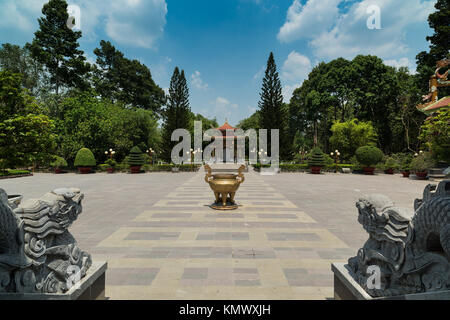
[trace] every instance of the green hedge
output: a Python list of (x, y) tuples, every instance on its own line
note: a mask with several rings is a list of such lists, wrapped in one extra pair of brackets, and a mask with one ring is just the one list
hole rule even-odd
[(94, 167), (96, 166), (96, 162), (95, 158), (93, 154), (90, 149), (85, 148), (81, 148), (78, 152), (75, 159), (74, 166), (77, 167)]
[(31, 172), (27, 170), (21, 170), (9, 169), (9, 170), (2, 171), (1, 169), (0, 174), (1, 177), (6, 176), (24, 175), (31, 174)]
[[(283, 172), (304, 172), (309, 170), (309, 165), (307, 164), (280, 164), (279, 167), (282, 173)], [(337, 164), (337, 167), (341, 172), (342, 168), (349, 168), (353, 171), (354, 165), (350, 164)], [(255, 164), (253, 167), (255, 171), (260, 171), (262, 167), (263, 168), (269, 168), (272, 166), (270, 165)], [(334, 172), (334, 171), (336, 167), (334, 163), (333, 165), (329, 165), (324, 167), (323, 170), (326, 171)]]
[(186, 164), (180, 165), (166, 164), (162, 164), (160, 165), (145, 165), (143, 166), (143, 170), (150, 172), (172, 172), (173, 167), (174, 168), (179, 168), (179, 171), (184, 172), (197, 172), (201, 167), (201, 165), (194, 165)]

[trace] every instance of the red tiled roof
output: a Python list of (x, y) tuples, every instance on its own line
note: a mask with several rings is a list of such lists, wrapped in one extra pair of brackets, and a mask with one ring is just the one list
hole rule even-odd
[(450, 97), (445, 97), (436, 102), (431, 102), (426, 104), (420, 105), (418, 107), (419, 110), (428, 114), (433, 112), (438, 109), (446, 107), (450, 107)]
[(221, 130), (235, 130), (237, 129), (228, 124), (227, 120), (225, 123), (225, 124), (218, 128), (216, 129)]

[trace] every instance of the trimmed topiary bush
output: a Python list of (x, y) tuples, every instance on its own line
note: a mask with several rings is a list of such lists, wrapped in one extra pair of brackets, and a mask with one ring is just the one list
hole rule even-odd
[(75, 159), (74, 166), (77, 167), (92, 167), (96, 166), (96, 161), (94, 156), (92, 152), (87, 148), (83, 148), (78, 151), (78, 152)]
[(321, 168), (325, 166), (326, 164), (326, 159), (325, 155), (321, 149), (317, 147), (312, 150), (308, 162), (309, 167), (311, 168), (311, 172), (314, 174), (320, 174)]
[(132, 173), (139, 173), (141, 168), (145, 163), (144, 155), (143, 154), (139, 148), (139, 147), (136, 146), (132, 148), (130, 152), (128, 161), (127, 161), (130, 167)]
[(309, 166), (321, 167), (325, 166), (326, 162), (325, 154), (323, 152), (320, 148), (317, 147), (313, 149), (309, 158), (308, 163)]
[(384, 155), (382, 151), (378, 148), (373, 146), (365, 146), (357, 149), (356, 154), (357, 161), (366, 167), (372, 167), (376, 165), (381, 161), (382, 161)]

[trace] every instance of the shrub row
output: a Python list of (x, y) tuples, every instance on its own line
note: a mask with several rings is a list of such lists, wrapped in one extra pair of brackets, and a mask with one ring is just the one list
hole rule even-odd
[[(302, 172), (309, 171), (310, 165), (308, 164), (280, 164), (279, 167), (282, 173), (283, 172)], [(348, 168), (353, 169), (355, 165), (349, 164), (337, 164), (337, 168), (340, 172), (344, 168)], [(332, 165), (327, 165), (323, 167), (322, 171), (327, 171), (332, 172), (336, 169), (336, 165), (334, 164)], [(260, 171), (262, 167), (263, 168), (268, 168), (271, 166), (269, 165), (256, 164), (252, 166), (254, 167), (255, 171)]]

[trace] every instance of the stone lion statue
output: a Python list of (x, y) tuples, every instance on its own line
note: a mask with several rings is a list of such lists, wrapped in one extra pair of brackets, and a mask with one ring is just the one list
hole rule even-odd
[[(359, 213), (358, 220), (369, 235), (369, 239), (359, 251), (357, 256), (349, 260), (349, 265), (353, 272), (353, 277), (373, 297), (386, 297), (406, 294), (445, 290), (450, 290), (450, 181), (443, 181), (438, 185), (428, 185), (424, 191), (423, 198), (415, 200), (415, 212), (410, 212), (406, 209), (395, 207), (390, 199), (382, 195), (373, 195), (360, 199), (356, 204)], [(381, 284), (378, 288), (369, 285), (369, 279), (372, 275), (370, 271), (374, 266), (379, 267)]]
[(70, 233), (68, 229), (82, 211), (81, 202), (84, 196), (79, 189), (57, 189), (45, 195), (39, 199), (31, 199), (18, 205), (8, 202), (8, 196), (4, 190), (0, 188), (0, 292), (13, 293), (65, 293), (78, 281), (85, 276), (92, 263), (90, 255), (80, 250), (74, 238)]

